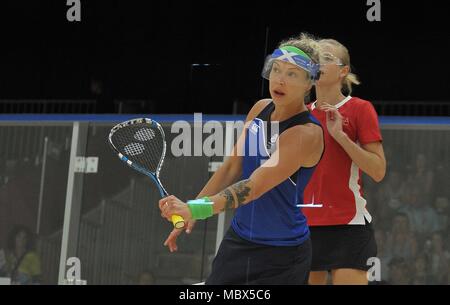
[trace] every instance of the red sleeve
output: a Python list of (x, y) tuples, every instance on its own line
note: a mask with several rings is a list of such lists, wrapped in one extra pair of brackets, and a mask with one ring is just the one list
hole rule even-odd
[(363, 103), (358, 107), (357, 118), (357, 135), (359, 143), (363, 145), (374, 142), (381, 142), (382, 138), (379, 126), (378, 116), (373, 106), (370, 102), (366, 101)]

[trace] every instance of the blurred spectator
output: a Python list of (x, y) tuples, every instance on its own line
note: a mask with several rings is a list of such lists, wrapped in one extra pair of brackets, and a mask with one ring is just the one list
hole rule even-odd
[(431, 284), (445, 284), (447, 279), (447, 272), (449, 268), (448, 261), (450, 258), (449, 252), (445, 250), (443, 243), (443, 239), (441, 234), (436, 232), (432, 235), (431, 239), (427, 241), (425, 248), (426, 253), (428, 256), (430, 262), (430, 266), (429, 273), (431, 274), (432, 280)]
[(411, 284), (411, 280), (410, 271), (407, 263), (405, 259), (400, 257), (395, 257), (397, 258), (393, 258), (389, 264), (390, 271), (390, 275), (389, 284), (396, 285), (407, 285)]
[(429, 273), (429, 266), (427, 256), (423, 255), (419, 255), (415, 260), (413, 267), (414, 267), (414, 271), (412, 275), (413, 279), (412, 284), (417, 285), (423, 285), (428, 284), (430, 280)]
[(405, 206), (403, 201), (406, 198), (405, 193), (407, 192), (407, 188), (399, 172), (393, 171), (388, 174), (385, 181), (382, 182), (381, 187), (377, 188), (376, 203), (378, 203), (374, 207), (374, 213), (379, 219), (383, 219), (381, 225), (385, 230), (389, 229), (389, 226), (392, 222), (392, 218)]
[(382, 202), (387, 203), (393, 210), (397, 210), (402, 207), (402, 202), (403, 195), (405, 190), (402, 184), (402, 178), (399, 172), (395, 171), (391, 171), (380, 189), (382, 190), (381, 196)]
[(409, 219), (412, 231), (422, 236), (434, 232), (438, 230), (438, 215), (430, 205), (426, 202), (421, 201), (423, 197), (421, 194), (423, 190), (416, 184), (409, 184), (410, 186), (407, 198), (406, 205), (401, 211), (407, 215)]
[(146, 270), (144, 270), (138, 275), (137, 284), (140, 285), (152, 285), (156, 282), (155, 281), (153, 274), (150, 271)]
[(7, 183), (0, 188), (0, 247), (7, 247), (6, 242), (8, 238), (10, 230), (14, 225), (19, 224), (29, 227), (36, 227), (37, 206), (36, 202), (39, 195), (39, 184), (41, 172), (33, 163), (26, 160), (16, 160), (10, 163), (13, 167)]
[(33, 235), (27, 227), (23, 226), (15, 226), (12, 230), (8, 238), (7, 244), (7, 248), (4, 250), (5, 262), (4, 266), (0, 266), (2, 271), (3, 276), (10, 277), (12, 284), (24, 285), (31, 284), (36, 284), (40, 283), (41, 271), (41, 265), (40, 258), (34, 248), (34, 240)]
[(402, 213), (399, 213), (394, 217), (392, 225), (392, 229), (387, 239), (386, 246), (391, 252), (393, 257), (398, 257), (403, 258), (407, 260), (411, 260), (415, 257), (417, 250), (417, 242), (410, 228), (410, 224), (407, 215)]
[(419, 194), (419, 202), (430, 202), (431, 198), (431, 195), (433, 188), (434, 173), (430, 167), (430, 164), (427, 164), (427, 157), (422, 153), (417, 154), (414, 166), (410, 169), (411, 171), (408, 178), (408, 182), (420, 187), (421, 192)]
[(434, 187), (433, 194), (439, 197), (450, 197), (450, 189), (448, 186), (448, 181), (450, 181), (450, 165), (448, 160), (448, 156), (444, 153), (434, 159), (438, 161), (438, 163), (435, 168), (434, 173), (434, 184), (433, 182)]
[(449, 218), (450, 216), (449, 201), (447, 197), (437, 197), (434, 203), (434, 207), (437, 214), (437, 230), (443, 232), (447, 231), (449, 228)]

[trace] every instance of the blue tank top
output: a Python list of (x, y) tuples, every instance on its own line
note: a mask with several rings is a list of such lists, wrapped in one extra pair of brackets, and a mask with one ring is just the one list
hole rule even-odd
[[(243, 239), (256, 243), (274, 246), (296, 246), (302, 244), (309, 236), (309, 231), (305, 217), (297, 205), (303, 203), (303, 192), (316, 166), (308, 168), (301, 167), (292, 176), (264, 194), (257, 199), (242, 206), (237, 209), (231, 223), (232, 228)], [(269, 159), (272, 151), (274, 151), (277, 136), (290, 127), (310, 123), (321, 125), (307, 110), (279, 123), (278, 134), (271, 129), (270, 116), (276, 106), (271, 101), (250, 124), (246, 131), (246, 136), (243, 160), (243, 171), (241, 179), (248, 179), (255, 170), (260, 167), (262, 163)]]

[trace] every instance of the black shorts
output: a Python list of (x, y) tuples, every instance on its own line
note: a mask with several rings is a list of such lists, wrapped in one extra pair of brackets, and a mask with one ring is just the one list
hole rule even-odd
[(309, 238), (299, 246), (270, 246), (253, 243), (243, 239), (237, 235), (231, 227), (230, 227), (224, 237), (212, 265), (212, 271), (206, 281), (206, 285), (240, 285), (244, 284), (267, 285), (292, 285), (307, 284), (311, 262), (311, 243)]
[(362, 270), (366, 271), (370, 269), (371, 265), (367, 265), (367, 260), (371, 257), (376, 257), (377, 253), (377, 247), (373, 229), (371, 224), (366, 222), (366, 225), (347, 225), (325, 226), (316, 226), (310, 227), (311, 234), (312, 248), (313, 253), (311, 271), (326, 271), (345, 268)]

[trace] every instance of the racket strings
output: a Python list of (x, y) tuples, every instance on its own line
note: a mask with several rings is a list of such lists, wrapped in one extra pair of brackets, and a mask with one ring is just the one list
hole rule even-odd
[(151, 172), (156, 173), (164, 152), (164, 139), (163, 135), (159, 129), (150, 127), (148, 124), (133, 124), (117, 130), (112, 136), (111, 140), (117, 149), (132, 162), (138, 164)]

